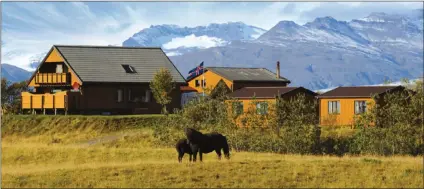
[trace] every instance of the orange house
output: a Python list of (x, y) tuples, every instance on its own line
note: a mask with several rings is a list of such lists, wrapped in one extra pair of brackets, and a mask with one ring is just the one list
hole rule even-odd
[(307, 100), (314, 101), (317, 94), (314, 92), (302, 87), (245, 87), (235, 91), (229, 95), (232, 99), (227, 101), (231, 109), (231, 116), (237, 116), (236, 123), (240, 126), (248, 126), (250, 123), (245, 123), (244, 119), (246, 114), (253, 113), (259, 117), (255, 120), (259, 121), (265, 125), (268, 118), (268, 116), (274, 116), (275, 106), (277, 102), (278, 97), (282, 100), (289, 100), (299, 95), (304, 95)]
[(226, 67), (207, 67), (203, 73), (187, 80), (189, 86), (195, 89), (200, 93), (204, 92), (207, 93), (214, 89), (219, 82), (224, 82), (228, 88), (232, 92), (245, 87), (283, 87), (287, 86), (291, 82), (285, 78), (280, 76), (279, 72), (279, 63), (277, 63), (277, 72), (276, 74), (265, 68), (248, 68)]
[(404, 87), (400, 86), (359, 86), (355, 87), (339, 87), (327, 92), (317, 96), (319, 103), (319, 116), (321, 125), (349, 125), (351, 126), (354, 122), (354, 116), (359, 115), (369, 110), (373, 106), (377, 103), (372, 97), (375, 95), (381, 97), (388, 93), (397, 91), (401, 91), (405, 89)]

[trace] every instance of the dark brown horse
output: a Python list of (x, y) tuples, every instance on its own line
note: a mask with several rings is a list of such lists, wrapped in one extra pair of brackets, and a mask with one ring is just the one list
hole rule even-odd
[(216, 132), (204, 134), (194, 129), (190, 128), (186, 128), (184, 129), (187, 139), (187, 143), (189, 144), (193, 154), (193, 161), (195, 162), (197, 158), (197, 153), (199, 153), (200, 161), (202, 161), (202, 154), (205, 153), (209, 153), (213, 151), (217, 153), (219, 159), (221, 159), (221, 150), (223, 150), (225, 156), (228, 160), (230, 157), (229, 150), (229, 146), (226, 137), (221, 134)]
[(175, 146), (178, 153), (178, 160), (181, 164), (182, 160), (182, 159), (185, 153), (189, 154), (189, 159), (190, 163), (192, 160), (192, 156), (193, 154), (190, 146), (186, 139), (180, 139)]

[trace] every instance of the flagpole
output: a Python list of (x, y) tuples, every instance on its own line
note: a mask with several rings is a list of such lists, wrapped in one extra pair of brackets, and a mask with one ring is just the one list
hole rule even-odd
[(205, 70), (204, 61), (203, 63), (203, 68), (202, 69), (203, 73), (202, 71), (203, 83), (202, 87), (203, 89), (203, 98), (205, 95), (205, 75), (204, 77)]

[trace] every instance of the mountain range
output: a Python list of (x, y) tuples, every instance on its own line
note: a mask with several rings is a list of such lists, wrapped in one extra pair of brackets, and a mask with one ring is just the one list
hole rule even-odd
[(422, 76), (423, 72), (423, 10), (419, 9), (406, 14), (373, 13), (363, 18), (358, 18), (347, 22), (337, 20), (331, 17), (323, 17), (317, 18), (305, 24), (300, 25), (292, 21), (281, 21), (268, 30), (238, 22), (231, 22), (220, 24), (210, 24), (206, 26), (190, 27), (183, 27), (175, 25), (153, 25), (138, 32), (123, 42), (121, 46), (161, 46), (183, 75), (187, 76), (188, 71), (204, 61), (205, 66), (248, 67), (263, 67), (275, 71), (277, 61), (281, 62), (281, 75), (291, 80), (291, 86), (303, 86), (313, 90), (345, 85), (370, 85), (382, 83), (386, 80), (399, 80), (403, 78), (417, 78)]
[(1, 77), (3, 77), (7, 78), (8, 81), (13, 82), (18, 82), (26, 80), (30, 78), (32, 73), (28, 71), (10, 64), (1, 64)]

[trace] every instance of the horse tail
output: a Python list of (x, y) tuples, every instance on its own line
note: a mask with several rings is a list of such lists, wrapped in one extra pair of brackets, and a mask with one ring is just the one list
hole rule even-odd
[(227, 140), (227, 138), (226, 137), (222, 135), (223, 139), (223, 147), (224, 155), (229, 159), (230, 156), (229, 151), (229, 146)]

